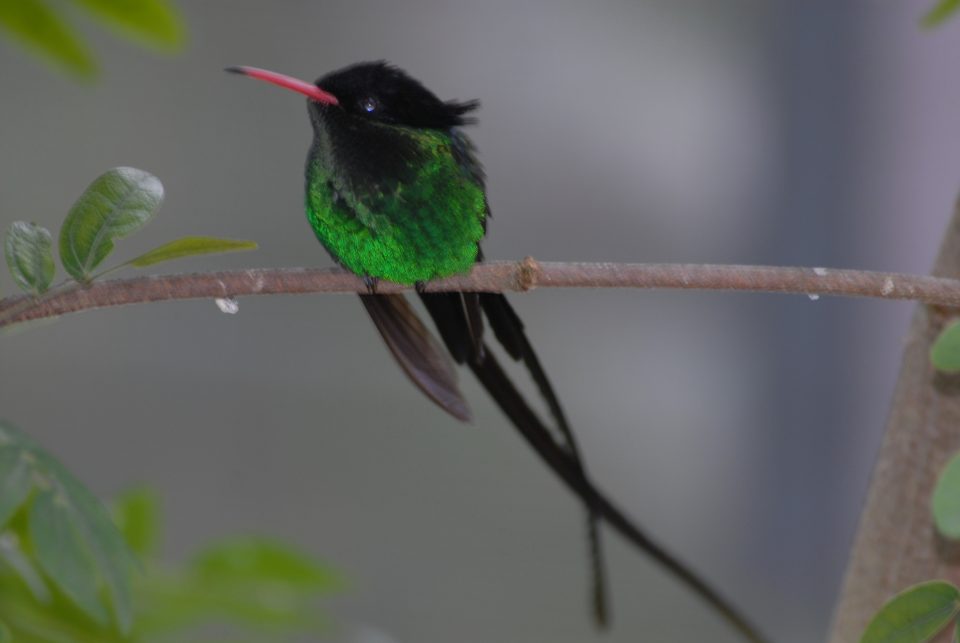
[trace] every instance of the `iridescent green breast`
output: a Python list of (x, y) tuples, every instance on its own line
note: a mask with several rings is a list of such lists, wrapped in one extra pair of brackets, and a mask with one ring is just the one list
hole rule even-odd
[(458, 141), (445, 131), (390, 127), (390, 150), (397, 150), (397, 136), (402, 136), (404, 155), (377, 166), (378, 153), (376, 136), (357, 149), (357, 140), (351, 141), (352, 149), (340, 150), (328, 138), (316, 141), (307, 162), (306, 214), (319, 240), (339, 263), (356, 274), (407, 284), (468, 272), (477, 259), (479, 242), (484, 234), (484, 224), (487, 208), (482, 184), (463, 162), (457, 147)]

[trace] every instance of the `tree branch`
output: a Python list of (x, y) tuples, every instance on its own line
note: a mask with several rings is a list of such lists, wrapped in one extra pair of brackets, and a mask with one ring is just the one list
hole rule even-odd
[[(945, 312), (921, 306), (916, 312), (905, 344), (901, 368), (887, 425), (849, 561), (842, 590), (836, 604), (829, 641), (833, 643), (854, 643), (859, 640), (874, 614), (894, 595), (919, 582), (937, 579), (960, 583), (960, 544), (944, 540), (936, 533), (929, 507), (937, 477), (948, 459), (960, 448), (960, 376), (934, 372), (929, 361), (930, 347), (948, 320)], [(933, 269), (933, 274), (945, 276), (960, 275), (960, 205), (959, 201)]]
[[(960, 280), (892, 273), (814, 268), (689, 264), (642, 264), (538, 262), (530, 257), (518, 262), (499, 261), (480, 264), (470, 274), (428, 282), (426, 291), (526, 291), (535, 288), (619, 288), (715, 290), (866, 297), (915, 301), (946, 307), (960, 307)], [(84, 310), (158, 301), (203, 298), (222, 298), (271, 294), (339, 293), (367, 292), (363, 280), (341, 269), (257, 269), (203, 273), (150, 276), (95, 282), (92, 286), (70, 288), (33, 300), (28, 296), (15, 296), (0, 300), (0, 327)], [(378, 285), (377, 292), (387, 293), (401, 292), (412, 288), (384, 282)]]

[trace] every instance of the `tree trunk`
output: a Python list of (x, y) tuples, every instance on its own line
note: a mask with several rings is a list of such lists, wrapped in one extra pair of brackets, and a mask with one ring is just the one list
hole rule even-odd
[[(939, 538), (934, 528), (930, 511), (930, 499), (937, 476), (946, 462), (960, 447), (960, 377), (936, 374), (929, 361), (929, 348), (946, 322), (955, 312), (920, 304), (912, 321), (887, 426), (846, 572), (842, 592), (836, 605), (829, 642), (834, 643), (856, 643), (877, 610), (895, 594), (916, 583), (934, 579), (945, 579), (960, 585), (960, 548)], [(960, 205), (958, 201), (932, 273), (944, 277), (960, 277)]]

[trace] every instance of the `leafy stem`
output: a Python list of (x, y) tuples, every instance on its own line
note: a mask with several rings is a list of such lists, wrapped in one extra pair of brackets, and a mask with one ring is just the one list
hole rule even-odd
[(30, 308), (43, 305), (51, 299), (73, 293), (82, 288), (88, 288), (96, 280), (125, 267), (140, 268), (175, 259), (198, 255), (255, 249), (257, 244), (249, 241), (193, 236), (171, 241), (133, 259), (98, 272), (93, 272), (112, 252), (116, 241), (137, 231), (153, 218), (163, 202), (164, 191), (160, 180), (144, 171), (133, 168), (121, 167), (106, 172), (91, 183), (70, 209), (59, 234), (59, 252), (61, 263), (70, 277), (51, 289), (55, 269), (50, 232), (37, 224), (17, 221), (9, 227), (4, 248), (8, 266), (16, 284), (30, 295), (0, 312), (0, 326), (7, 324)]

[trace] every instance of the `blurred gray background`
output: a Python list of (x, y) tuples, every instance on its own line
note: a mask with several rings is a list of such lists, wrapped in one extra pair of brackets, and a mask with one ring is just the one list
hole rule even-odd
[[(471, 130), (488, 170), (493, 219), (484, 251), (489, 258), (794, 264), (926, 272), (960, 185), (960, 83), (956, 81), (960, 20), (928, 33), (916, 25), (932, 0), (897, 3), (777, 0), (589, 1), (344, 0), (272, 2), (181, 2), (192, 37), (185, 55), (163, 59), (88, 29), (105, 69), (99, 84), (78, 86), (0, 40), (0, 223), (29, 218), (56, 230), (71, 202), (94, 177), (111, 166), (132, 165), (156, 173), (167, 186), (167, 204), (147, 230), (119, 245), (122, 258), (183, 234), (210, 234), (258, 240), (258, 253), (186, 262), (168, 269), (330, 265), (303, 218), (302, 165), (310, 134), (302, 98), (220, 72), (225, 65), (252, 64), (308, 78), (358, 60), (386, 58), (407, 69), (445, 98), (482, 98), (481, 123)], [(329, 604), (342, 642), (440, 643), (737, 640), (722, 622), (674, 581), (608, 532), (615, 625), (608, 635), (594, 632), (586, 608), (587, 576), (581, 508), (528, 450), (475, 383), (463, 378), (476, 415), (474, 426), (460, 426), (423, 399), (400, 374), (353, 296), (305, 296), (241, 299), (239, 315), (223, 315), (210, 300), (86, 313), (0, 341), (0, 412), (46, 444), (103, 497), (143, 481), (162, 492), (168, 516), (167, 557), (176, 560), (211, 538), (240, 531), (288, 538), (344, 571), (352, 589)], [(911, 304), (761, 295), (595, 291), (541, 291), (512, 297), (567, 407), (597, 481), (649, 530), (730, 596), (778, 642), (819, 640), (825, 633), (885, 417)]]

